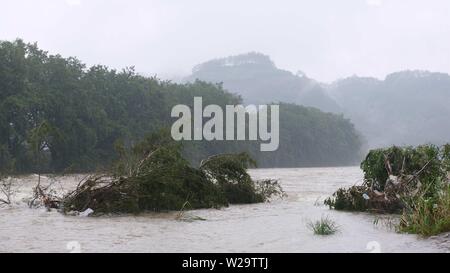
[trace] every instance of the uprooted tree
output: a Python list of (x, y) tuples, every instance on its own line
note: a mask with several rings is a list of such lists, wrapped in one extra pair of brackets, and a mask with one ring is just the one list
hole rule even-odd
[(407, 231), (415, 233), (422, 233), (428, 235), (450, 230), (450, 189), (449, 182), (450, 160), (450, 143), (441, 147), (430, 145), (424, 145), (416, 147), (393, 147), (385, 149), (379, 149), (370, 151), (361, 165), (364, 175), (364, 180), (362, 185), (353, 186), (347, 189), (343, 188), (339, 189), (329, 198), (324, 201), (326, 205), (337, 210), (360, 211), (368, 211), (382, 213), (402, 213), (401, 229)]
[(93, 210), (95, 214), (114, 213), (136, 213), (144, 211), (158, 211), (179, 210), (188, 203), (192, 209), (205, 208), (218, 208), (230, 204), (263, 202), (276, 195), (285, 195), (277, 181), (273, 180), (254, 181), (247, 172), (248, 168), (254, 166), (255, 162), (245, 153), (220, 155), (214, 156), (204, 160), (199, 168), (192, 167), (182, 155), (182, 148), (180, 144), (172, 141), (166, 130), (152, 135), (128, 151), (118, 144), (118, 149), (121, 156), (112, 173), (108, 174), (92, 176), (81, 182), (75, 190), (65, 196), (59, 204), (63, 212)]

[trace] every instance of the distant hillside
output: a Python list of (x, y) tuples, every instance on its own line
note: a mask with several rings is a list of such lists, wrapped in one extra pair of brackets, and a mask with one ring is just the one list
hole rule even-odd
[(371, 147), (379, 147), (393, 144), (400, 145), (410, 145), (426, 143), (440, 144), (450, 141), (450, 76), (447, 74), (422, 71), (404, 71), (388, 75), (384, 81), (372, 78), (353, 77), (338, 81), (329, 87), (329, 92), (341, 106), (345, 115), (351, 119), (355, 125), (366, 137)]
[(390, 145), (415, 145), (425, 143), (441, 144), (450, 141), (450, 75), (423, 71), (406, 71), (394, 73), (387, 76), (385, 80), (379, 80), (374, 78), (352, 77), (341, 80), (327, 86), (307, 77), (302, 73), (295, 74), (278, 68), (268, 56), (258, 53), (246, 54), (208, 61), (195, 67), (192, 73), (186, 80), (191, 82), (197, 79), (215, 83), (223, 83), (224, 88), (241, 96), (245, 103), (253, 103), (258, 104), (276, 101), (286, 102), (315, 107), (326, 112), (342, 113), (354, 123), (356, 128), (365, 138), (369, 147), (380, 147)]
[(208, 61), (195, 67), (190, 76), (185, 80), (192, 82), (197, 79), (214, 83), (223, 83), (223, 87), (231, 92), (239, 94), (243, 99), (245, 103), (261, 104), (268, 103), (273, 101), (295, 103), (301, 105), (315, 107), (326, 112), (341, 112), (336, 102), (327, 95), (325, 91), (318, 83), (302, 74), (296, 75), (288, 71), (278, 69), (268, 56), (258, 53), (249, 53), (246, 54)]

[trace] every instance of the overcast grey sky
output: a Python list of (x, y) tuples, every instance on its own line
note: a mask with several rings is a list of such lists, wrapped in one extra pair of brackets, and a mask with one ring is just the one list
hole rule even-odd
[(76, 56), (88, 64), (103, 64), (116, 68), (135, 65), (137, 71), (146, 74), (157, 74), (163, 77), (179, 76), (189, 73), (193, 66), (209, 59), (253, 51), (257, 51), (270, 55), (278, 67), (293, 71), (302, 70), (310, 77), (327, 82), (354, 74), (382, 78), (390, 72), (407, 69), (424, 69), (450, 73), (450, 0), (314, 0), (304, 1), (163, 0), (0, 0), (1, 11), (0, 20), (0, 40), (11, 40), (20, 37), (29, 42), (37, 41), (41, 48), (67, 56)]

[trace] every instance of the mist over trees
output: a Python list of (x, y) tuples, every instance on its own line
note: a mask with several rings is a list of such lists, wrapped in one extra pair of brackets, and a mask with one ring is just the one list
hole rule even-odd
[[(177, 104), (192, 105), (194, 96), (202, 96), (204, 105), (211, 104), (224, 105), (242, 103), (242, 98), (226, 91), (222, 85), (196, 81), (184, 84), (178, 84), (140, 75), (131, 68), (118, 71), (100, 65), (88, 67), (76, 58), (52, 55), (38, 48), (36, 44), (29, 44), (17, 39), (13, 42), (0, 41), (0, 170), (14, 172), (42, 172), (63, 171), (78, 172), (91, 171), (109, 166), (118, 156), (117, 147), (130, 147), (144, 138), (148, 134), (172, 125), (170, 114), (172, 107)], [(290, 104), (280, 104), (280, 149), (275, 152), (260, 153), (258, 142), (226, 141), (192, 141), (183, 143), (185, 156), (195, 165), (201, 158), (220, 153), (250, 152), (261, 167), (287, 167), (345, 165), (359, 161), (360, 139), (352, 124), (341, 116), (322, 112), (316, 109)]]
[(279, 101), (300, 104), (306, 106), (315, 107), (326, 112), (340, 112), (340, 109), (336, 102), (327, 95), (325, 90), (315, 81), (307, 77), (301, 72), (296, 75), (288, 71), (277, 68), (269, 56), (254, 52), (220, 59), (212, 60), (196, 66), (193, 70), (191, 75), (184, 80), (192, 82), (197, 79), (209, 82), (218, 83), (223, 83), (223, 87), (228, 90), (242, 96), (244, 103), (255, 104), (264, 104), (273, 101)]
[(272, 101), (279, 101), (314, 107), (326, 112), (343, 113), (345, 118), (349, 118), (363, 137), (365, 149), (395, 145), (415, 145), (430, 143), (439, 145), (450, 141), (450, 127), (448, 123), (450, 116), (450, 75), (442, 73), (433, 73), (425, 71), (403, 71), (388, 75), (384, 81), (373, 78), (353, 77), (339, 80), (331, 84), (324, 84), (308, 78), (301, 72), (295, 74), (277, 68), (268, 56), (258, 53), (249, 53), (209, 61), (195, 67), (190, 76), (185, 79), (191, 81), (198, 79), (210, 82), (222, 82), (224, 87), (230, 91), (242, 96), (245, 103), (266, 103)]
[(450, 78), (448, 74), (423, 71), (403, 71), (388, 75), (385, 80), (370, 78), (353, 77), (335, 82), (329, 89), (330, 93), (342, 107), (346, 117), (350, 118), (358, 130), (365, 135), (371, 147), (382, 147), (392, 145), (417, 145), (427, 143), (440, 145), (450, 141), (450, 128), (449, 124), (450, 114)]

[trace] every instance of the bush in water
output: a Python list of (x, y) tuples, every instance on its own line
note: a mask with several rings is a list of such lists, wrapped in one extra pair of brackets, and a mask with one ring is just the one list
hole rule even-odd
[(238, 154), (217, 155), (204, 160), (199, 168), (191, 167), (186, 159), (181, 155), (181, 145), (171, 140), (168, 131), (164, 130), (148, 137), (129, 152), (118, 146), (123, 158), (117, 163), (113, 174), (109, 175), (93, 176), (83, 183), (75, 190), (62, 199), (64, 212), (75, 211), (83, 211), (88, 208), (94, 209), (95, 214), (106, 213), (136, 213), (144, 211), (157, 211), (180, 210), (187, 201), (192, 209), (205, 208), (217, 208), (230, 204), (255, 203), (267, 201), (271, 197), (275, 195), (283, 196), (283, 191), (276, 180), (254, 181), (247, 172), (247, 168), (254, 166), (254, 162), (246, 153)]

